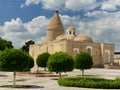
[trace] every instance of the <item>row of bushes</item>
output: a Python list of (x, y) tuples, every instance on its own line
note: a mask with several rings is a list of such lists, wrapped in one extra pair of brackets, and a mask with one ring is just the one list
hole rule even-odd
[(109, 89), (120, 89), (120, 78), (118, 78), (114, 80), (110, 80), (96, 77), (68, 77), (66, 78), (60, 78), (58, 81), (59, 85), (71, 87), (79, 87), (90, 88), (94, 88)]
[(42, 67), (46, 68), (46, 67), (51, 71), (56, 72), (60, 74), (62, 72), (72, 71), (74, 68), (75, 67), (76, 69), (80, 69), (82, 70), (82, 74), (84, 74), (83, 71), (84, 73), (84, 69), (90, 69), (92, 67), (93, 63), (92, 57), (89, 53), (85, 52), (82, 52), (78, 54), (74, 57), (74, 60), (73, 57), (71, 55), (65, 52), (57, 52), (51, 55), (50, 54), (46, 52), (47, 53), (43, 53), (38, 56), (36, 60), (36, 62), (38, 66), (38, 67)]

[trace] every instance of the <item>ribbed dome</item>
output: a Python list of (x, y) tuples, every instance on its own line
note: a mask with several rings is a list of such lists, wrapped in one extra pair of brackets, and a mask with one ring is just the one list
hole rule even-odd
[(85, 43), (93, 43), (92, 39), (87, 35), (82, 34), (78, 36), (73, 40), (76, 41), (77, 41)]
[(70, 30), (76, 31), (76, 29), (74, 27), (70, 26), (66, 29), (68, 30), (72, 31)]

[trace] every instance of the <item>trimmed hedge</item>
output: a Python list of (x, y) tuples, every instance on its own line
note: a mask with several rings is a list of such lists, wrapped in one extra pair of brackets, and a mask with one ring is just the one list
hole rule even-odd
[(37, 66), (40, 67), (44, 67), (45, 69), (46, 70), (48, 58), (50, 57), (50, 54), (47, 52), (45, 52), (41, 54), (37, 57), (36, 62)]
[(49, 70), (57, 73), (71, 71), (74, 69), (74, 62), (73, 57), (69, 54), (65, 52), (56, 52), (56, 53), (51, 55), (48, 60), (47, 65), (47, 66)]
[(107, 89), (120, 89), (120, 78), (118, 78), (114, 80), (105, 79), (101, 78), (93, 77), (69, 77), (65, 78), (61, 78), (58, 80), (58, 84), (62, 86), (74, 87), (78, 87), (91, 88)]

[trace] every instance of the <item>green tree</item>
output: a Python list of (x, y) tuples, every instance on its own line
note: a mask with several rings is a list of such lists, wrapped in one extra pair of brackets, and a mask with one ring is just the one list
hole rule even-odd
[(48, 58), (50, 57), (50, 54), (47, 52), (41, 54), (37, 57), (36, 62), (37, 66), (40, 67), (44, 67), (44, 70), (46, 70)]
[(31, 40), (28, 41), (24, 43), (26, 44), (22, 46), (21, 49), (26, 52), (29, 53), (29, 47), (31, 44), (35, 44), (35, 42)]
[(3, 51), (7, 48), (11, 49), (12, 48), (13, 48), (12, 42), (10, 41), (6, 41), (8, 40), (2, 39), (0, 36), (0, 51)]
[(74, 61), (72, 56), (65, 52), (56, 52), (56, 53), (51, 55), (48, 60), (47, 65), (47, 66), (49, 70), (54, 72), (59, 73), (59, 77), (61, 77), (61, 72), (63, 72), (72, 71), (74, 68)]
[(13, 85), (15, 88), (16, 78), (16, 72), (19, 71), (23, 71), (30, 70), (31, 66), (32, 68), (34, 64), (31, 63), (33, 63), (32, 59), (33, 60), (29, 55), (21, 50), (13, 49), (8, 49), (4, 50), (1, 54), (0, 52), (0, 70), (3, 71), (13, 71), (13, 75), (14, 77), (13, 82), (14, 80)]
[(75, 59), (75, 68), (77, 69), (81, 69), (82, 71), (82, 75), (84, 75), (84, 69), (88, 69), (92, 68), (93, 64), (93, 60), (91, 55), (87, 52), (82, 52), (78, 54), (77, 54), (74, 59)]

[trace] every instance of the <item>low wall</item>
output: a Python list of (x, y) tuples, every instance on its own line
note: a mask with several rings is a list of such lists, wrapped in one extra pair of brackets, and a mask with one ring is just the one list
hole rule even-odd
[(107, 69), (120, 69), (120, 66), (118, 65), (116, 65), (104, 64), (104, 68)]

